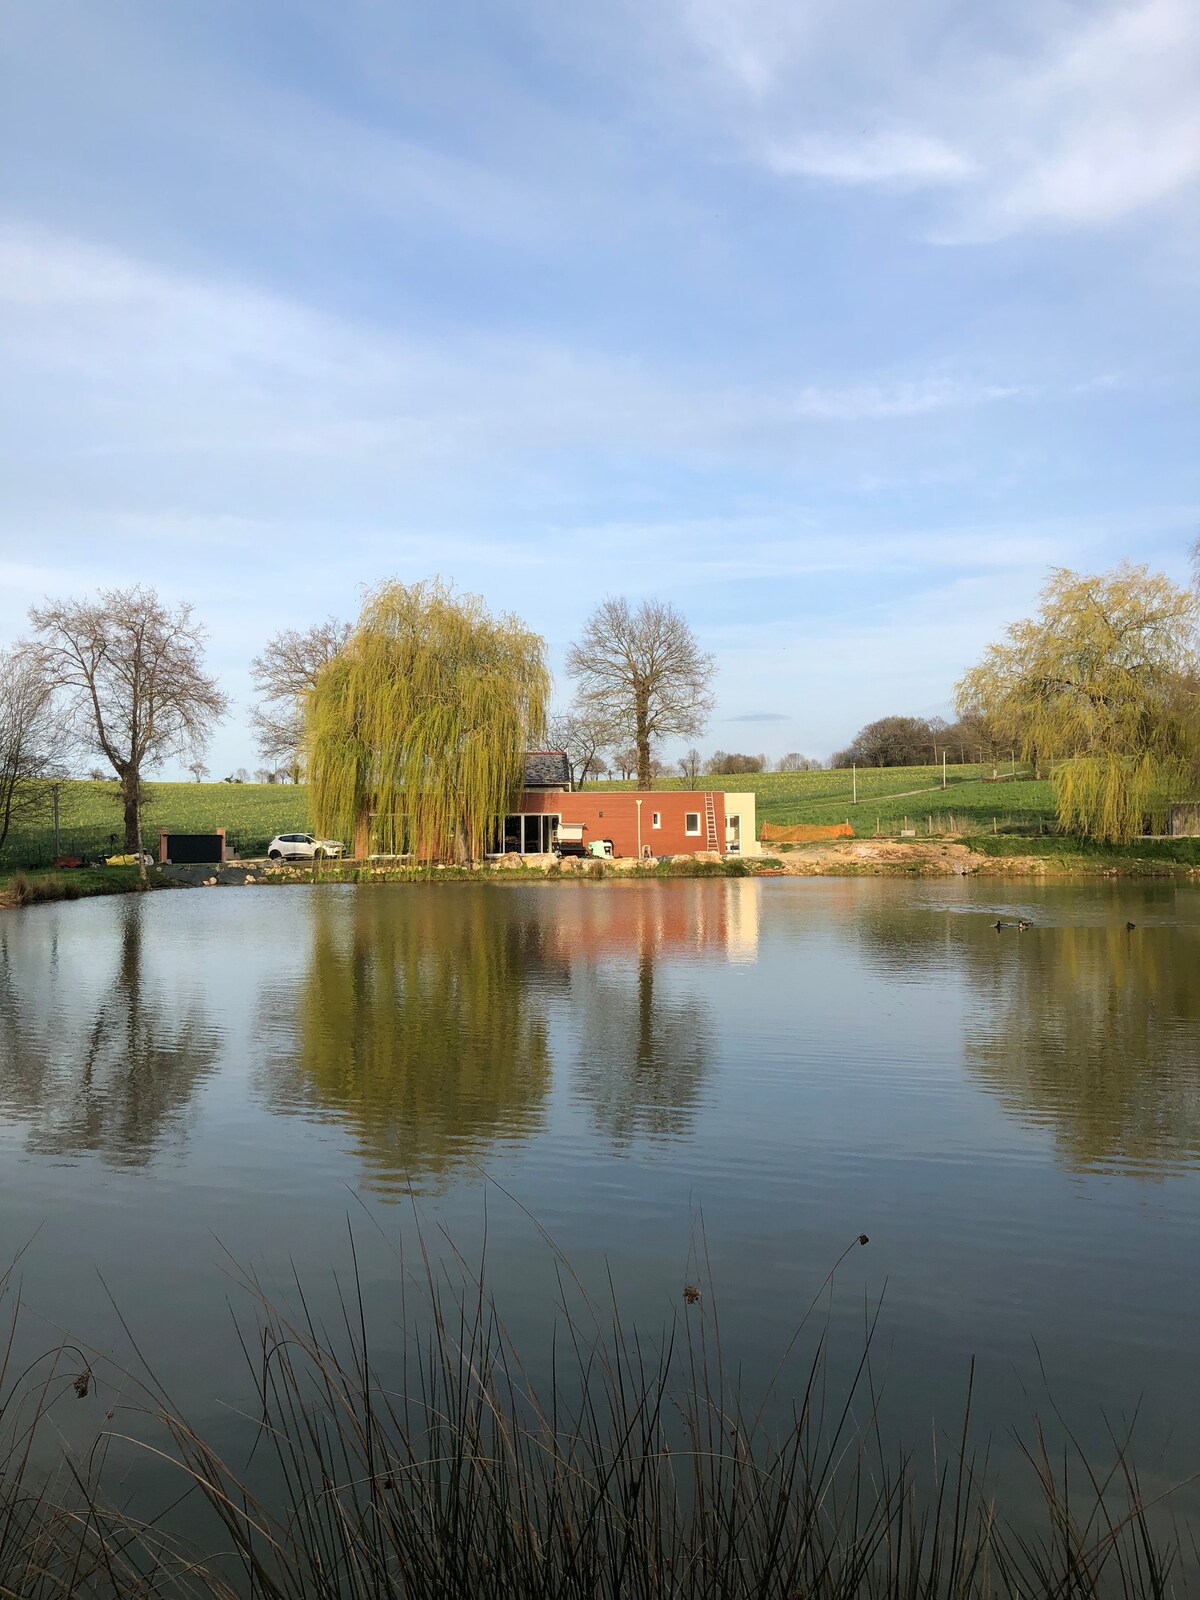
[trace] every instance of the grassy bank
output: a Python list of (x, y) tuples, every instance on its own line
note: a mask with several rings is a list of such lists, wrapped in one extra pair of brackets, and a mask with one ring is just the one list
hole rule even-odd
[(372, 883), (485, 882), (501, 886), (523, 883), (545, 883), (651, 881), (674, 879), (744, 879), (777, 871), (777, 864), (771, 857), (707, 861), (679, 858), (644, 865), (633, 861), (569, 860), (560, 863), (514, 865), (491, 863), (470, 868), (447, 865), (409, 865), (397, 862), (323, 862), (318, 865), (276, 864), (254, 869), (255, 883)]
[[(95, 896), (133, 892), (140, 888), (138, 869), (134, 867), (88, 867), (59, 871), (38, 871), (34, 870), (0, 871), (0, 907), (18, 907), (46, 902), (81, 899)], [(150, 888), (163, 886), (157, 875), (152, 871), (147, 875)]]
[(1111, 846), (1085, 840), (1055, 836), (1025, 838), (1009, 835), (985, 835), (964, 838), (963, 842), (976, 853), (998, 861), (1017, 859), (1055, 863), (1067, 870), (1085, 873), (1100, 873), (1114, 870), (1126, 875), (1162, 875), (1176, 870), (1193, 871), (1200, 869), (1200, 838), (1142, 839), (1125, 846)]
[[(241, 1447), (198, 1432), (153, 1377), (154, 1351), (139, 1353), (133, 1373), (77, 1342), (64, 1342), (24, 1371), (4, 1373), (10, 1347), (0, 1340), (0, 1594), (34, 1600), (188, 1595), (198, 1600), (627, 1600), (998, 1600), (1002, 1597), (1166, 1596), (1187, 1537), (1141, 1489), (1124, 1440), (1115, 1436), (1110, 1461), (1086, 1462), (1056, 1424), (1027, 1423), (1029, 1482), (997, 1487), (970, 1431), (970, 1374), (966, 1413), (912, 1456), (886, 1440), (870, 1357), (871, 1333), (845, 1385), (830, 1379), (818, 1306), (837, 1263), (761, 1383), (746, 1383), (735, 1351), (725, 1351), (710, 1284), (701, 1277), (669, 1286), (677, 1310), (656, 1328), (633, 1327), (614, 1300), (595, 1301), (559, 1259), (560, 1302), (537, 1349), (517, 1349), (486, 1287), (461, 1260), (447, 1279), (420, 1248), (418, 1271), (397, 1271), (403, 1351), (381, 1365), (373, 1327), (352, 1268), (341, 1307), (325, 1318), (304, 1298), (291, 1316), (244, 1280), (237, 1334), (253, 1396)], [(154, 1466), (154, 1517), (144, 1521), (124, 1482), (137, 1457)], [(49, 1436), (81, 1440), (54, 1467)], [(94, 1417), (95, 1440), (80, 1434), (83, 1415)]]

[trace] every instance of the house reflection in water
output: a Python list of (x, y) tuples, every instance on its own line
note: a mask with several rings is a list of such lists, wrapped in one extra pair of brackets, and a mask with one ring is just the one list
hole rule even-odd
[(268, 1099), (273, 1110), (334, 1121), (345, 1128), (366, 1171), (367, 1186), (384, 1194), (444, 1188), (456, 1175), (514, 1152), (548, 1129), (552, 1018), (572, 1041), (573, 1087), (590, 1108), (597, 1131), (622, 1149), (640, 1136), (675, 1139), (688, 1133), (709, 1065), (712, 1028), (708, 1003), (679, 980), (706, 960), (745, 962), (755, 959), (759, 886), (751, 880), (547, 885), (543, 887), (453, 886), (399, 890), (383, 886), (315, 895), (308, 901), (311, 939), (306, 969), (290, 1004), (278, 1005), (269, 1023)]
[(642, 1137), (658, 1141), (688, 1136), (711, 1068), (713, 1024), (710, 1003), (681, 977), (695, 975), (697, 958), (750, 962), (757, 956), (760, 885), (750, 879), (609, 886), (612, 892), (569, 891), (577, 901), (570, 916), (558, 919), (556, 939), (570, 956), (572, 1005), (576, 1010), (574, 1087), (589, 1109), (596, 1129), (619, 1150), (628, 1150)]
[[(761, 885), (753, 879), (722, 880), (668, 880), (656, 883), (614, 881), (599, 889), (587, 884), (561, 885), (547, 904), (551, 925), (548, 935), (553, 947), (567, 962), (601, 956), (723, 956), (734, 962), (751, 962), (757, 957)], [(570, 901), (568, 913), (561, 914), (563, 901)]]

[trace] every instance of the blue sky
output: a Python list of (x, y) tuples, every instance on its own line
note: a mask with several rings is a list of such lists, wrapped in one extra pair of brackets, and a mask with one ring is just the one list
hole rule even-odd
[(1192, 0), (889, 4), (868, 0), (536, 0), (163, 5), (153, 0), (17, 0), (0, 27), (0, 642), (20, 636), (27, 607), (41, 598), (141, 580), (194, 605), (210, 630), (210, 659), (237, 705), (212, 745), (213, 770), (257, 765), (246, 720), (248, 660), (275, 630), (356, 612), (363, 584), (442, 574), (545, 633), (556, 669), (583, 618), (605, 593), (664, 596), (685, 613), (719, 662), (718, 707), (702, 747), (827, 754), (875, 715), (948, 712), (954, 680), (1007, 621), (1030, 610), (1050, 564), (1097, 569), (1128, 555), (1183, 578), (1200, 517), (1200, 7)]

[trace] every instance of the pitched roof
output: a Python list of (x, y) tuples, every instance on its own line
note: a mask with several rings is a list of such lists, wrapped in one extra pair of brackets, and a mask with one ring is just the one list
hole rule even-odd
[(570, 774), (566, 756), (563, 751), (535, 751), (526, 753), (524, 784), (527, 789), (542, 787), (570, 786)]

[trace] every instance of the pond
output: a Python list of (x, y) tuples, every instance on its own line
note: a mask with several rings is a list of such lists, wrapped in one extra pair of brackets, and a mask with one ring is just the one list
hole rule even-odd
[(236, 1262), (286, 1297), (295, 1275), (319, 1308), (347, 1275), (351, 1234), (367, 1301), (388, 1314), (398, 1249), (418, 1229), (433, 1249), (481, 1253), (519, 1340), (544, 1335), (557, 1295), (546, 1234), (588, 1283), (614, 1282), (624, 1317), (660, 1327), (688, 1280), (711, 1282), (744, 1371), (766, 1370), (848, 1243), (869, 1236), (839, 1267), (820, 1316), (851, 1365), (877, 1307), (876, 1355), (891, 1427), (909, 1441), (928, 1440), (931, 1417), (955, 1427), (975, 1357), (975, 1424), (1004, 1473), (1014, 1425), (1053, 1402), (1090, 1448), (1135, 1413), (1142, 1480), (1151, 1487), (1191, 1473), (1200, 1425), (1200, 889), (1176, 884), (777, 879), (613, 884), (274, 887), (168, 893), (31, 909), (0, 918), (0, 1262), (18, 1256), (26, 1339), (51, 1343), (62, 1328), (124, 1358), (128, 1347), (114, 1304), (182, 1407), (200, 1426), (237, 1431), (226, 1404), (242, 1379), (228, 1308)]

